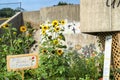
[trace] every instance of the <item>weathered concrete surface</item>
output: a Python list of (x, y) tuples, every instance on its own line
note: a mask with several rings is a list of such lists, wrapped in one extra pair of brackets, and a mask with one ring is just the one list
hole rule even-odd
[(40, 25), (41, 21), (40, 20), (40, 11), (31, 11), (29, 12), (23, 12), (23, 18), (24, 22), (30, 22), (32, 26), (36, 27)]
[(51, 20), (50, 21), (57, 19), (58, 20), (68, 19), (70, 21), (80, 21), (80, 14), (79, 16), (80, 12), (80, 6), (78, 5), (67, 5), (63, 6), (58, 6), (52, 7), (42, 8), (40, 11), (40, 17), (41, 21)]
[(1, 24), (7, 20), (0, 20), (0, 24)]
[(19, 29), (19, 27), (23, 25), (23, 19), (22, 14), (23, 13), (19, 12), (17, 13), (6, 21), (0, 25), (0, 29), (4, 24), (8, 23), (12, 24), (12, 27), (17, 27), (15, 28)]
[(47, 20), (51, 21), (57, 19), (57, 20), (61, 20), (66, 19), (70, 21), (80, 21), (80, 6), (78, 5), (66, 5), (64, 6), (58, 6), (48, 7), (40, 9), (40, 11), (35, 11), (27, 12), (23, 12), (23, 16), (24, 22), (29, 22), (33, 25), (32, 26), (36, 28), (37, 27), (42, 23), (43, 23)]
[[(107, 0), (93, 0), (95, 1), (91, 0), (81, 0), (80, 5), (81, 3), (80, 8), (81, 11), (80, 12), (81, 28), (81, 31), (84, 32), (103, 32), (116, 31), (120, 31), (120, 13), (119, 15), (120, 9), (120, 4), (118, 8), (117, 6), (119, 2), (119, 0), (116, 0), (115, 3), (114, 7), (113, 9), (113, 4), (111, 7), (111, 3), (113, 3), (113, 0), (108, 0), (108, 3), (107, 2)], [(107, 5), (108, 5), (110, 6), (108, 7)]]

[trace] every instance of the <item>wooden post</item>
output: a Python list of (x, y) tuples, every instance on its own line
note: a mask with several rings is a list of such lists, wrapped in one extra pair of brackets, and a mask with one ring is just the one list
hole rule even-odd
[(22, 70), (22, 80), (24, 80), (24, 70)]

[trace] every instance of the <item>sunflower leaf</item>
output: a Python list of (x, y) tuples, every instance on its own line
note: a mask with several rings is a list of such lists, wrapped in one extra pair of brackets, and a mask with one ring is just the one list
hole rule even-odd
[(67, 48), (67, 46), (65, 45), (59, 45), (56, 47), (61, 48)]
[(62, 40), (66, 41), (65, 40), (65, 37), (64, 36), (61, 32), (60, 35), (61, 37), (62, 35)]
[(12, 28), (13, 31), (17, 31), (17, 29), (16, 28)]

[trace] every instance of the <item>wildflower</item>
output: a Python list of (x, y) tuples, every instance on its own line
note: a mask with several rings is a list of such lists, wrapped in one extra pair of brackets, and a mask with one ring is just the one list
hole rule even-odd
[(42, 23), (39, 28), (42, 29), (43, 25)]
[(60, 27), (56, 27), (54, 28), (55, 32), (56, 32), (60, 31)]
[(47, 30), (48, 28), (48, 26), (42, 26), (43, 31), (44, 30)]
[(58, 40), (53, 40), (53, 44), (57, 45), (58, 44)]
[(45, 35), (46, 33), (46, 31), (44, 30), (42, 30), (42, 35)]
[(64, 52), (60, 49), (58, 49), (57, 52), (58, 55), (62, 55), (63, 53)]
[(4, 28), (8, 28), (9, 26), (7, 23), (2, 26)]
[(65, 24), (65, 21), (63, 20), (59, 22), (63, 25)]
[(48, 40), (49, 38), (51, 41), (52, 37), (53, 36), (48, 36)]
[(43, 48), (42, 53), (46, 53), (48, 51), (44, 49)]
[(21, 26), (20, 29), (21, 32), (26, 32), (27, 29), (26, 26)]
[(52, 22), (53, 27), (54, 26), (58, 26), (58, 22), (59, 21), (55, 20), (53, 21)]

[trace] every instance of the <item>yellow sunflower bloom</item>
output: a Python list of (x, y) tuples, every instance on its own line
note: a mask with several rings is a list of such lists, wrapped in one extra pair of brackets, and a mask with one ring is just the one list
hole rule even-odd
[(59, 22), (63, 25), (66, 23), (64, 22), (66, 21), (62, 20)]
[(57, 52), (58, 55), (62, 55), (63, 53), (64, 52), (60, 49), (58, 49)]
[(49, 27), (47, 26), (42, 26), (42, 30), (48, 30)]
[(55, 27), (54, 30), (56, 32), (60, 31), (60, 27)]
[(54, 26), (58, 26), (58, 22), (59, 21), (55, 20), (53, 21), (52, 22), (53, 27)]
[(21, 32), (26, 32), (27, 29), (26, 26), (21, 26), (20, 29)]
[(43, 48), (42, 53), (46, 53), (48, 51), (44, 49)]
[(58, 40), (53, 40), (53, 44), (57, 45), (58, 44)]
[(8, 28), (9, 26), (7, 23), (2, 26), (4, 28)]
[(46, 33), (46, 31), (44, 30), (42, 30), (42, 35), (45, 35)]

